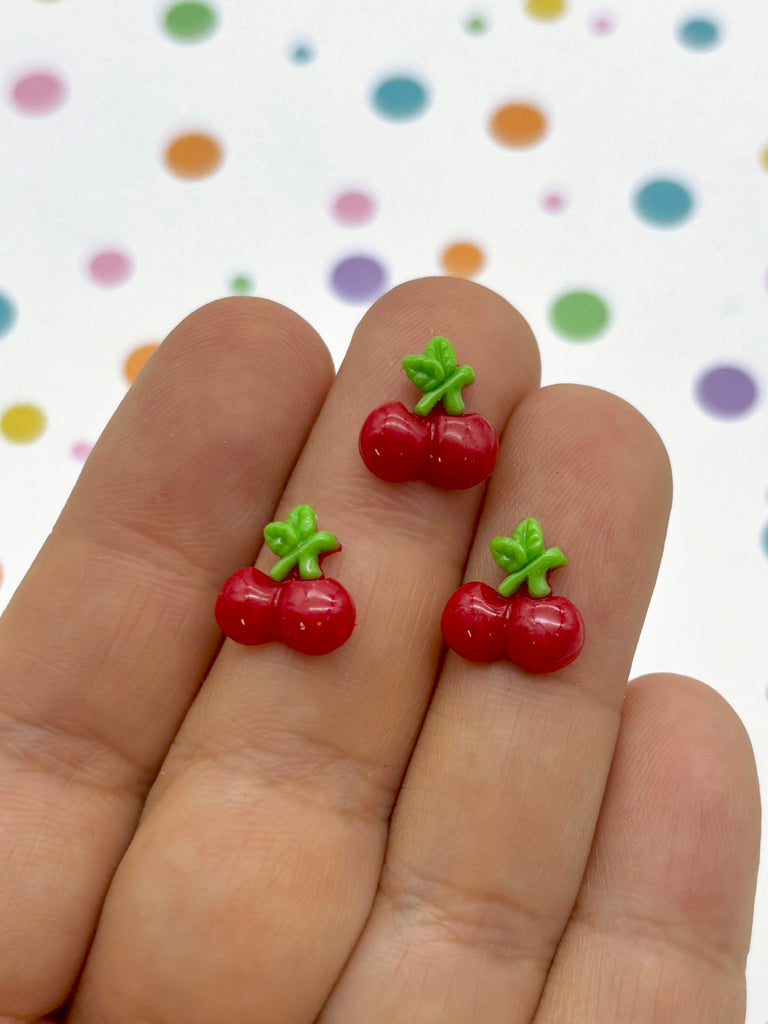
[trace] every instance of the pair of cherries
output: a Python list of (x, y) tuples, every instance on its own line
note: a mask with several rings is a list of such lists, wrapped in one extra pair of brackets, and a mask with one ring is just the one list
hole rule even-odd
[[(484, 662), (507, 659), (534, 673), (552, 672), (569, 664), (583, 648), (584, 628), (580, 613), (567, 598), (552, 595), (547, 579), (547, 572), (568, 562), (559, 548), (545, 549), (541, 527), (535, 519), (524, 519), (510, 537), (496, 537), (491, 543), (492, 556), (507, 575), (496, 590), (482, 582), (469, 582), (453, 593), (442, 614), (441, 629), (446, 644), (466, 660)], [(493, 426), (477, 413), (465, 413), (461, 390), (475, 379), (470, 366), (458, 366), (453, 348), (446, 338), (434, 337), (421, 355), (406, 356), (402, 365), (408, 377), (424, 394), (411, 413), (401, 402), (390, 402), (372, 411), (360, 432), (359, 449), (366, 467), (388, 483), (419, 479), (444, 489), (463, 489), (483, 482), (494, 471), (499, 441)], [(253, 567), (242, 568), (227, 580), (216, 603), (216, 619), (224, 634), (242, 644), (255, 646), (275, 639), (306, 655), (330, 653), (349, 639), (355, 624), (355, 607), (349, 594), (339, 582), (323, 576), (319, 559), (342, 548), (333, 534), (317, 530), (314, 511), (307, 505), (300, 505), (282, 522), (269, 523), (264, 532), (265, 541), (279, 559), (268, 575)], [(520, 591), (527, 582), (527, 596)]]

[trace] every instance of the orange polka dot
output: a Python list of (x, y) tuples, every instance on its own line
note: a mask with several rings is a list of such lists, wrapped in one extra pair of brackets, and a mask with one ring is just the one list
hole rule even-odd
[(529, 104), (523, 103), (511, 103), (498, 108), (492, 116), (490, 124), (491, 134), (498, 143), (507, 147), (520, 148), (532, 146), (541, 140), (547, 129), (547, 121), (541, 110)]
[(130, 385), (132, 384), (145, 364), (153, 353), (158, 348), (158, 343), (147, 343), (136, 348), (130, 353), (125, 360), (123, 368), (124, 375)]
[(221, 145), (211, 136), (201, 133), (190, 133), (176, 137), (171, 141), (166, 150), (166, 163), (172, 172), (181, 178), (202, 178), (214, 173), (222, 162), (223, 154)]
[(472, 277), (481, 271), (485, 263), (485, 254), (475, 243), (464, 241), (453, 243), (445, 248), (441, 254), (441, 264), (446, 274), (468, 278)]

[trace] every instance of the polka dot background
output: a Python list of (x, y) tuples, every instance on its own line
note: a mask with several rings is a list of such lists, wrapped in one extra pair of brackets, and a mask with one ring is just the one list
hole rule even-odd
[[(648, 416), (667, 446), (675, 475), (675, 498), (665, 560), (635, 661), (636, 672), (666, 668), (704, 678), (726, 696), (748, 725), (768, 792), (768, 651), (751, 609), (764, 609), (768, 583), (768, 86), (765, 13), (751, 0), (636, 5), (568, 0), (509, 0), (447, 6), (443, 0), (393, 0), (387, 18), (373, 17), (369, 5), (349, 5), (342, 22), (325, 17), (314, 0), (297, 0), (264, 21), (262, 6), (245, 0), (162, 0), (121, 14), (57, 0), (28, 0), (5, 11), (2, 103), (4, 168), (0, 200), (5, 258), (0, 261), (0, 604), (6, 604), (47, 533), (106, 422), (164, 335), (195, 307), (223, 295), (264, 296), (295, 308), (326, 337), (338, 364), (359, 316), (387, 289), (411, 277), (439, 274), (468, 278), (500, 292), (528, 318), (541, 344), (544, 382), (574, 381), (614, 391)], [(750, 1024), (768, 1023), (768, 886), (760, 885), (750, 980)], [(716, 565), (739, 566), (739, 601), (730, 600)]]

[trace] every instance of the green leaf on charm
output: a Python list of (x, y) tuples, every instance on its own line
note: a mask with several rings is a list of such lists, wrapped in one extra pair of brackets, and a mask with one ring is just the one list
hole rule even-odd
[(427, 416), (437, 404), (442, 401), (445, 412), (451, 415), (461, 415), (464, 411), (464, 402), (461, 394), (462, 388), (474, 382), (474, 372), (469, 365), (458, 366), (454, 349), (446, 337), (434, 336), (427, 344), (423, 354), (409, 355), (404, 358), (402, 365), (409, 379), (424, 394), (413, 409), (416, 415)]
[(439, 386), (445, 376), (444, 370), (438, 361), (425, 355), (413, 355), (404, 357), (403, 367), (410, 381), (421, 391), (425, 392)]
[(277, 521), (268, 524), (264, 531), (264, 537), (266, 542), (272, 551), (277, 555), (281, 557), (295, 548), (299, 542), (299, 537), (297, 532), (290, 523)]

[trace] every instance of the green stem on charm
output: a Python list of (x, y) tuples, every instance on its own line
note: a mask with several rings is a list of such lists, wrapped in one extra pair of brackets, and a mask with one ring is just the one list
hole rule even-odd
[(438, 402), (442, 400), (445, 411), (452, 415), (459, 415), (463, 413), (465, 406), (460, 389), (474, 382), (474, 372), (468, 364), (456, 369), (446, 380), (436, 387), (426, 392), (415, 406), (414, 411), (417, 415), (426, 416)]
[(321, 554), (341, 550), (336, 538), (328, 531), (316, 531), (316, 524), (314, 512), (309, 505), (300, 505), (292, 510), (285, 522), (277, 521), (268, 524), (264, 531), (265, 540), (273, 552), (280, 556), (279, 561), (271, 568), (269, 575), (276, 582), (281, 582), (297, 565), (300, 578), (305, 580), (321, 578), (323, 574), (318, 562)]
[(567, 565), (569, 561), (559, 548), (544, 549), (542, 529), (536, 519), (525, 519), (519, 523), (511, 537), (495, 537), (490, 545), (492, 554), (497, 563), (509, 574), (496, 589), (501, 597), (511, 597), (527, 580), (528, 590), (531, 597), (538, 598), (549, 596), (551, 589), (547, 581), (547, 573), (553, 569)]
[(546, 578), (547, 571), (567, 564), (567, 559), (560, 549), (552, 548), (520, 570), (507, 576), (497, 588), (499, 594), (504, 597), (510, 597), (527, 579), (529, 595), (533, 597), (544, 597), (549, 595), (551, 591)]
[(339, 546), (338, 542), (332, 534), (326, 531), (320, 531), (312, 538), (299, 544), (295, 550), (282, 558), (270, 570), (270, 577), (277, 582), (282, 581), (294, 567), (298, 564), (300, 579), (314, 579), (322, 577), (323, 573), (320, 568), (318, 558), (320, 554), (338, 550)]

